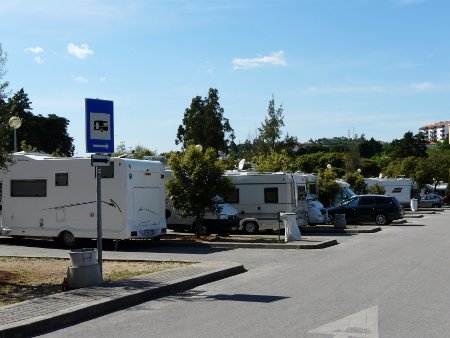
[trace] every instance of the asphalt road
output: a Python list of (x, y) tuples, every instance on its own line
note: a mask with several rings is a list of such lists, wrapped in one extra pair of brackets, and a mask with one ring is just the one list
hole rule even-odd
[[(47, 334), (41, 337), (259, 337), (400, 337), (450, 337), (450, 210), (413, 221), (404, 225), (383, 227), (382, 232), (338, 237), (339, 245), (321, 250), (270, 250), (248, 249), (224, 250), (126, 246), (118, 252), (105, 252), (104, 257), (142, 258), (184, 260), (222, 260), (242, 262), (249, 272), (193, 289), (186, 293), (152, 301)], [(0, 241), (0, 254), (52, 255), (67, 252), (43, 245), (26, 247), (11, 245)]]

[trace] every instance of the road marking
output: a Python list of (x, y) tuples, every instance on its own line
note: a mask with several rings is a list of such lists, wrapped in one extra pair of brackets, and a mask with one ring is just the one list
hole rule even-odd
[(308, 333), (313, 333), (333, 335), (333, 337), (342, 338), (379, 338), (378, 327), (378, 306), (375, 306), (359, 312), (312, 330)]

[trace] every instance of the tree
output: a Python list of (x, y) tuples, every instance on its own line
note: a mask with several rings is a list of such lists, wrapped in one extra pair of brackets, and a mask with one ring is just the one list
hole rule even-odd
[(320, 171), (318, 175), (319, 185), (319, 200), (323, 205), (327, 207), (333, 205), (335, 200), (336, 196), (340, 189), (340, 187), (336, 180), (339, 177), (333, 168), (327, 168)]
[(344, 175), (343, 179), (349, 184), (352, 190), (358, 194), (364, 194), (367, 186), (364, 180), (364, 178), (360, 172), (352, 172)]
[(208, 96), (203, 99), (199, 96), (193, 98), (190, 107), (185, 110), (184, 116), (182, 124), (178, 128), (177, 137), (174, 144), (181, 144), (183, 149), (187, 149), (191, 145), (199, 144), (206, 148), (212, 147), (216, 152), (221, 151), (227, 154), (229, 145), (234, 139), (234, 132), (230, 125), (229, 120), (223, 116), (224, 110), (219, 103), (218, 89), (209, 88)]
[(365, 177), (376, 177), (380, 174), (381, 170), (380, 166), (378, 164), (375, 160), (372, 159), (362, 158), (360, 163), (360, 167), (362, 175)]
[(253, 160), (255, 169), (259, 172), (277, 172), (281, 171), (284, 172), (288, 171), (292, 171), (293, 164), (291, 158), (287, 154), (287, 150), (282, 150), (281, 153), (273, 152), (267, 155), (259, 155), (254, 157)]
[(232, 183), (228, 178), (223, 176), (223, 171), (219, 162), (216, 158), (216, 150), (210, 147), (204, 151), (195, 146), (189, 146), (185, 151), (177, 153), (172, 153), (168, 161), (170, 167), (174, 176), (166, 181), (167, 195), (170, 196), (174, 207), (180, 211), (181, 217), (194, 216), (196, 220), (196, 235), (199, 236), (202, 226), (204, 217), (206, 212), (216, 213), (220, 213), (220, 206), (216, 202), (216, 195), (225, 196), (232, 188)]
[(12, 129), (9, 125), (8, 121), (12, 115), (6, 102), (6, 98), (8, 94), (7, 90), (9, 85), (8, 81), (3, 79), (6, 74), (5, 66), (7, 59), (7, 54), (3, 51), (1, 43), (0, 46), (0, 170), (5, 170), (7, 167), (11, 160), (10, 152), (9, 150), (11, 146), (11, 136), (13, 133)]
[(370, 194), (383, 195), (385, 194), (385, 190), (383, 186), (382, 186), (377, 183), (376, 183), (368, 188), (368, 193)]
[(427, 148), (426, 146), (427, 142), (424, 137), (423, 133), (419, 133), (415, 135), (410, 131), (405, 133), (403, 138), (399, 140), (395, 139), (389, 145), (386, 150), (387, 155), (391, 156), (393, 158), (403, 158), (411, 156), (420, 157), (427, 157)]
[[(281, 128), (284, 124), (283, 108), (281, 104), (278, 109), (275, 110), (275, 102), (273, 95), (269, 103), (269, 106), (267, 111), (267, 115), (264, 121), (258, 129), (259, 134), (259, 138), (263, 143), (270, 151), (274, 151), (276, 146), (277, 141), (281, 138), (282, 133)], [(266, 149), (263, 150), (267, 151)]]
[(370, 140), (362, 140), (358, 145), (358, 149), (361, 157), (364, 158), (371, 158), (377, 154), (381, 154), (382, 150), (383, 147), (381, 142), (377, 141), (372, 137)]
[[(39, 115), (33, 115), (30, 101), (27, 94), (21, 89), (8, 99), (8, 106), (13, 115), (20, 117), (22, 120), (22, 125), (17, 131), (17, 141), (20, 145), (24, 140), (28, 146), (50, 154), (55, 153), (61, 156), (73, 156), (74, 150), (73, 139), (67, 132), (67, 128), (70, 121), (65, 118), (58, 116), (54, 114), (50, 114), (46, 117)], [(13, 151), (12, 146), (9, 151)]]

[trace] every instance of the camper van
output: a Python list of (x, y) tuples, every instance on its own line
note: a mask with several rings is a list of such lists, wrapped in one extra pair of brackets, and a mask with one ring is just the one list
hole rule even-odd
[[(203, 222), (203, 228), (199, 229), (199, 233), (203, 235), (212, 234), (210, 233), (227, 234), (232, 230), (237, 230), (238, 226), (238, 218), (237, 211), (234, 207), (227, 203), (225, 203), (221, 197), (217, 196), (216, 200), (220, 208), (220, 213), (206, 213)], [(165, 203), (166, 208), (167, 228), (177, 231), (185, 231), (196, 232), (196, 220), (194, 216), (182, 217), (179, 211), (174, 207), (170, 196), (166, 196)], [(171, 169), (165, 169), (165, 178), (170, 179), (173, 175)]]
[[(301, 175), (305, 177), (305, 183), (301, 183), (298, 187), (299, 195), (304, 194), (306, 198), (308, 207), (308, 224), (313, 225), (322, 224), (326, 222), (328, 217), (327, 210), (319, 200), (318, 202), (318, 179), (317, 175), (311, 173), (309, 174), (305, 174), (298, 172), (297, 174)], [(303, 180), (300, 181), (303, 182)]]
[(411, 198), (415, 197), (418, 192), (416, 189), (416, 185), (413, 179), (409, 178), (400, 178), (396, 179), (384, 178), (364, 178), (367, 187), (377, 184), (384, 188), (386, 196), (396, 197), (402, 205), (406, 206), (410, 205)]
[(338, 205), (339, 204), (343, 201), (352, 197), (356, 195), (356, 193), (351, 189), (350, 184), (345, 181), (341, 179), (339, 179), (335, 181), (339, 184), (340, 188), (335, 198), (334, 205)]
[[(8, 172), (0, 174), (0, 183), (2, 187), (2, 228), (9, 229), (11, 236), (22, 237), (42, 237), (58, 239), (68, 247), (73, 247), (77, 238), (97, 239), (97, 225), (96, 172), (89, 158), (58, 158), (43, 154), (31, 154), (20, 152), (13, 155), (14, 164), (8, 168)], [(166, 232), (165, 203), (164, 166), (159, 162), (154, 162), (116, 158), (112, 158), (110, 166), (102, 167), (101, 193), (103, 238), (117, 240), (158, 238)]]
[(274, 173), (259, 173), (247, 171), (226, 171), (224, 175), (230, 178), (235, 187), (232, 193), (225, 198), (227, 202), (237, 209), (239, 218), (239, 228), (247, 233), (256, 233), (260, 230), (276, 230), (283, 227), (283, 225), (279, 218), (279, 213), (296, 213), (297, 225), (302, 226), (308, 224), (307, 203), (304, 194), (299, 194), (306, 182), (305, 176), (295, 173), (286, 173), (282, 172)]

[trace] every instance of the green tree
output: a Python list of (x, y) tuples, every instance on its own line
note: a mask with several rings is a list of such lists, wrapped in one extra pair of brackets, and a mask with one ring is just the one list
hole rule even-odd
[(372, 159), (362, 158), (360, 163), (360, 167), (362, 175), (365, 177), (378, 177), (381, 171), (381, 168), (376, 161)]
[(256, 171), (261, 172), (281, 172), (292, 171), (293, 165), (292, 160), (287, 154), (287, 150), (282, 150), (281, 153), (273, 152), (267, 155), (259, 155), (254, 157), (253, 160)]
[(367, 186), (364, 180), (364, 179), (363, 175), (359, 172), (353, 172), (349, 173), (346, 173), (343, 178), (346, 182), (350, 184), (351, 189), (357, 194), (364, 194), (366, 190)]
[(377, 141), (372, 137), (370, 140), (362, 140), (358, 145), (358, 149), (361, 157), (364, 158), (371, 158), (377, 154), (381, 154), (382, 150), (383, 147), (381, 142)]
[(172, 153), (168, 162), (174, 176), (166, 181), (167, 195), (172, 197), (173, 204), (183, 217), (194, 216), (196, 220), (196, 235), (199, 236), (202, 228), (205, 213), (210, 212), (215, 213), (220, 212), (220, 205), (217, 204), (215, 199), (217, 195), (224, 196), (232, 189), (232, 183), (228, 178), (223, 176), (223, 170), (219, 162), (216, 158), (216, 150), (212, 148), (207, 148), (205, 152), (195, 146), (189, 146), (185, 151), (177, 153)]
[(234, 132), (230, 125), (229, 120), (224, 117), (224, 109), (220, 106), (219, 101), (218, 90), (211, 88), (209, 91), (208, 96), (203, 99), (199, 96), (193, 98), (190, 107), (185, 110), (184, 117), (182, 123), (178, 128), (177, 137), (175, 141), (176, 145), (181, 144), (183, 149), (187, 149), (189, 145), (195, 145), (199, 144), (206, 148), (212, 147), (216, 152), (221, 151), (228, 154), (228, 147), (234, 139)]
[[(50, 154), (55, 153), (65, 156), (73, 156), (74, 150), (73, 140), (67, 132), (67, 128), (70, 121), (54, 114), (50, 114), (46, 117), (39, 115), (36, 116), (31, 113), (31, 103), (26, 93), (21, 89), (10, 98), (8, 100), (8, 105), (12, 113), (22, 119), (22, 125), (17, 131), (17, 141), (19, 145), (24, 141), (31, 147)], [(14, 150), (10, 146), (10, 151)]]
[(13, 131), (8, 122), (10, 117), (12, 116), (11, 112), (7, 103), (6, 104), (6, 99), (8, 95), (8, 89), (9, 83), (4, 78), (6, 74), (6, 69), (5, 69), (7, 58), (7, 54), (3, 51), (1, 43), (0, 45), (0, 170), (5, 170), (10, 162), (11, 160), (10, 152), (11, 144), (11, 135), (13, 135)]
[(322, 170), (318, 173), (319, 189), (319, 200), (324, 206), (328, 207), (333, 205), (335, 200), (336, 196), (340, 189), (340, 185), (335, 181), (338, 177), (336, 171), (332, 168), (327, 168)]
[(281, 137), (282, 133), (281, 129), (284, 125), (283, 107), (281, 103), (278, 109), (275, 109), (275, 100), (273, 95), (269, 103), (269, 105), (265, 119), (260, 128), (258, 128), (259, 136), (259, 140), (266, 146), (263, 152), (271, 151), (275, 151), (277, 142)]
[(427, 142), (425, 139), (423, 134), (419, 132), (419, 133), (415, 135), (410, 131), (405, 133), (403, 138), (399, 140), (395, 139), (389, 144), (386, 150), (386, 154), (394, 158), (403, 158), (411, 156), (420, 157), (427, 157)]
[(377, 183), (375, 183), (375, 184), (369, 187), (367, 191), (370, 194), (380, 195), (384, 195), (385, 194), (385, 190), (383, 186), (382, 186)]

